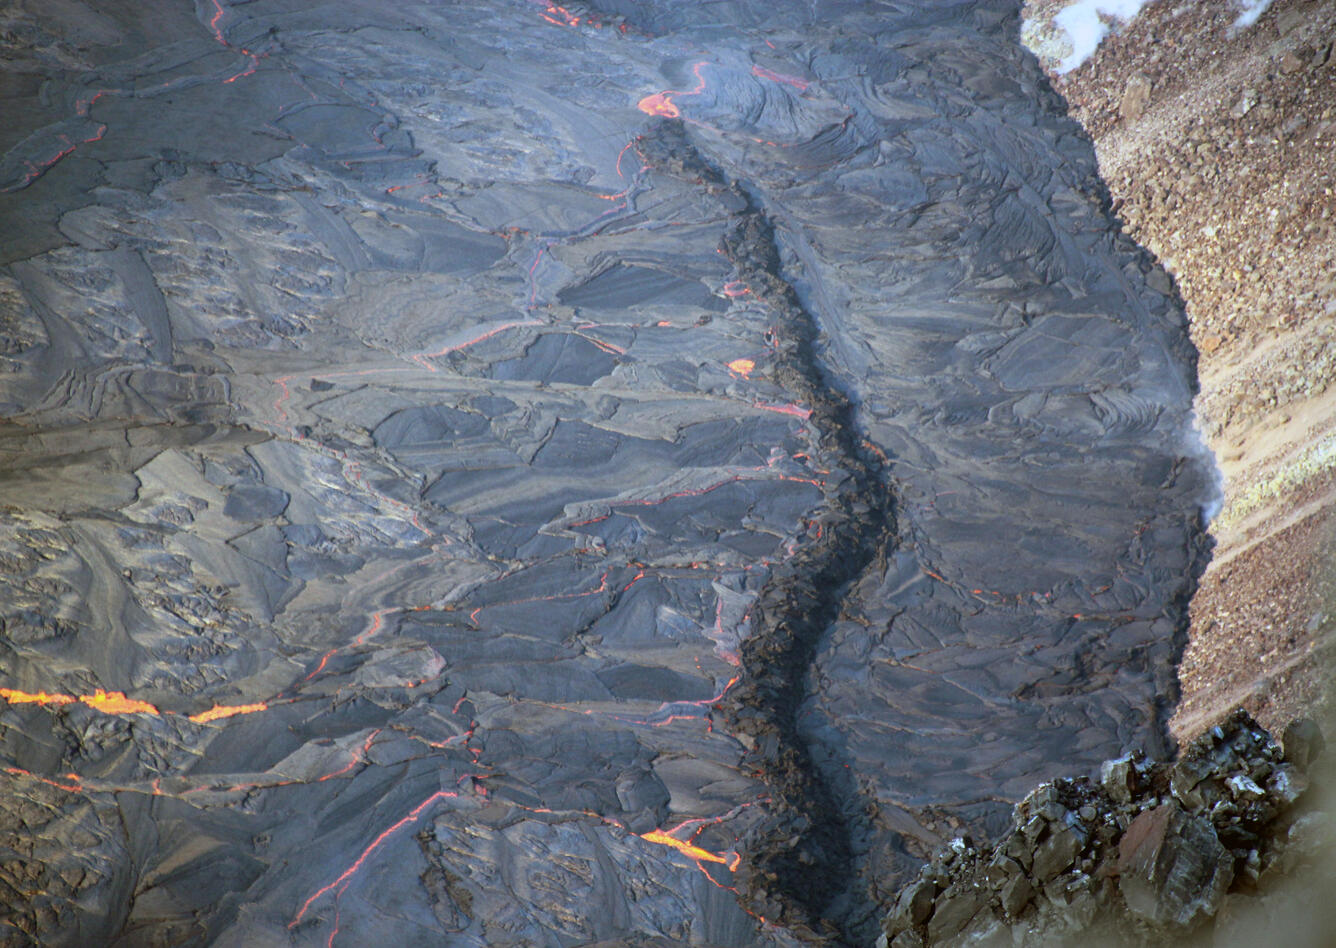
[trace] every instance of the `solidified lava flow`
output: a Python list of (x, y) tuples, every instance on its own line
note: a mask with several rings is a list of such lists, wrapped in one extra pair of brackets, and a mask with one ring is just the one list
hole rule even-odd
[(1162, 741), (1189, 599), (1206, 552), (1199, 511), (1211, 484), (1189, 423), (1196, 357), (1165, 275), (1116, 228), (1090, 147), (1020, 45), (1011, 2), (869, 4), (478, 1), (312, 5), (289, 0), (21, 5), (4, 14), (6, 117), (0, 157), (0, 828), (15, 857), (0, 868), (0, 945), (690, 944), (719, 946), (871, 943), (879, 915), (931, 845), (965, 830), (985, 839), (1035, 781)]

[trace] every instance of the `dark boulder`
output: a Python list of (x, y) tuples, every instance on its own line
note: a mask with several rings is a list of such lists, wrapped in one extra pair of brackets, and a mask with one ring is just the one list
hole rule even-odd
[(1092, 938), (1117, 945), (1175, 945), (1224, 916), (1233, 891), (1252, 899), (1260, 879), (1312, 865), (1316, 853), (1334, 836), (1328, 816), (1300, 809), (1311, 779), (1305, 770), (1322, 750), (1322, 734), (1308, 721), (1286, 728), (1284, 750), (1242, 710), (1219, 725), (1185, 746), (1176, 762), (1150, 762), (1137, 753), (1103, 763), (1098, 782), (1084, 777), (1041, 784), (1015, 807), (1010, 830), (988, 850), (960, 838), (943, 847), (902, 892), (884, 926), (887, 946), (917, 945), (1072, 944)]

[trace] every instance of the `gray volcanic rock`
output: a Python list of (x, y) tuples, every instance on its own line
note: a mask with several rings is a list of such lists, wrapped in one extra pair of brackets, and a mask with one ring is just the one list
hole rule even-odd
[[(114, 2), (17, 5), (4, 13), (6, 126), (0, 133), (0, 699), (0, 832), (16, 864), (0, 871), (0, 941), (14, 945), (693, 944), (718, 946), (872, 941), (882, 909), (934, 842), (963, 826), (986, 836), (1036, 780), (1161, 739), (1188, 599), (1206, 548), (1199, 515), (1211, 482), (1189, 419), (1196, 358), (1165, 274), (1117, 230), (1089, 146), (1018, 42), (1015, 2), (690, 4), (633, 0), (565, 6), (525, 0), (358, 2)], [(1062, 872), (1092, 838), (1074, 822), (1048, 831), (1040, 870)], [(936, 925), (970, 925), (972, 889)], [(1184, 795), (1216, 793), (1210, 776), (1183, 774)], [(1029, 897), (1006, 864), (1008, 905)]]
[(1204, 918), (1215, 914), (1221, 899), (1234, 877), (1233, 860), (1220, 841), (1209, 819), (1188, 814), (1174, 803), (1143, 812), (1129, 824), (1120, 847), (1119, 872), (1119, 890), (1130, 912), (1151, 924), (1190, 927)]

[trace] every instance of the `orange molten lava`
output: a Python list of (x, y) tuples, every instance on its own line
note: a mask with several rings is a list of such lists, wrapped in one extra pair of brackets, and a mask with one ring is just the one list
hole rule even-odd
[(727, 367), (733, 372), (744, 377), (749, 376), (750, 372), (754, 370), (755, 364), (753, 360), (744, 358), (740, 358), (727, 363)]
[(295, 928), (316, 900), (334, 889), (341, 893), (342, 889), (363, 866), (373, 853), (384, 841), (403, 827), (417, 821), (427, 809), (440, 799), (459, 797), (457, 792), (440, 790), (432, 794), (402, 818), (378, 834), (356, 860), (341, 873), (337, 878), (314, 893), (304, 902), (293, 919), (288, 925), (289, 929)]
[(0, 696), (11, 704), (34, 703), (62, 705), (76, 702), (76, 697), (60, 694), (49, 694), (44, 692), (28, 693), (6, 688), (0, 688)]
[(79, 695), (51, 694), (43, 692), (29, 693), (0, 687), (0, 696), (12, 704), (29, 703), (37, 703), (58, 706), (81, 702), (103, 713), (112, 714), (144, 713), (155, 714), (161, 713), (154, 705), (135, 699), (129, 698), (122, 692), (108, 692), (102, 689), (96, 689), (92, 695)]
[(96, 689), (93, 695), (84, 695), (79, 697), (80, 701), (100, 711), (110, 714), (144, 713), (159, 714), (159, 710), (154, 705), (135, 699), (128, 698), (123, 692), (108, 692), (101, 689)]
[(758, 77), (789, 85), (801, 91), (805, 91), (811, 83), (798, 77), (777, 72), (757, 65), (753, 65), (751, 72)]
[(730, 865), (730, 861), (724, 857), (678, 839), (662, 830), (657, 829), (644, 834), (640, 834), (642, 838), (650, 842), (670, 847), (677, 850), (693, 860), (697, 862), (705, 861), (725, 865)]
[(637, 105), (639, 109), (649, 115), (670, 118), (678, 118), (681, 114), (679, 109), (671, 100), (671, 92), (661, 92), (642, 98)]
[(697, 80), (697, 85), (693, 89), (684, 91), (669, 90), (651, 95), (641, 99), (638, 104), (639, 109), (649, 115), (670, 118), (679, 118), (681, 114), (680, 109), (672, 100), (672, 96), (683, 95), (697, 95), (704, 91), (706, 82), (701, 70), (710, 63), (702, 61), (695, 64), (692, 71)]
[(780, 405), (768, 404), (756, 402), (754, 407), (764, 410), (790, 415), (805, 420), (809, 418), (811, 414), (810, 410), (791, 403)]
[(231, 706), (216, 705), (209, 710), (190, 716), (191, 721), (197, 723), (204, 723), (237, 715), (256, 713), (267, 709), (268, 705), (264, 701), (251, 704)]
[(556, 25), (571, 27), (577, 27), (581, 21), (579, 17), (572, 14), (565, 8), (554, 4), (548, 3), (542, 16), (545, 20)]

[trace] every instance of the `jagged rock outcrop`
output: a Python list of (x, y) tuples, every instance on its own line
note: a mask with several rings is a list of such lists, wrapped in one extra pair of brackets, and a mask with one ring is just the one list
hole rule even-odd
[(879, 944), (899, 948), (944, 945), (1068, 945), (1078, 936), (1098, 944), (1173, 945), (1212, 922), (1232, 892), (1253, 892), (1268, 879), (1293, 870), (1314, 854), (1330, 831), (1328, 818), (1295, 806), (1308, 790), (1310, 766), (1322, 751), (1324, 740), (1312, 721), (1294, 722), (1278, 744), (1241, 709), (1187, 746), (1176, 762), (1152, 762), (1137, 753), (1103, 763), (1097, 779), (1081, 777), (1042, 784), (1016, 806), (1010, 830), (991, 848), (982, 849), (959, 837), (942, 849), (900, 893)]

